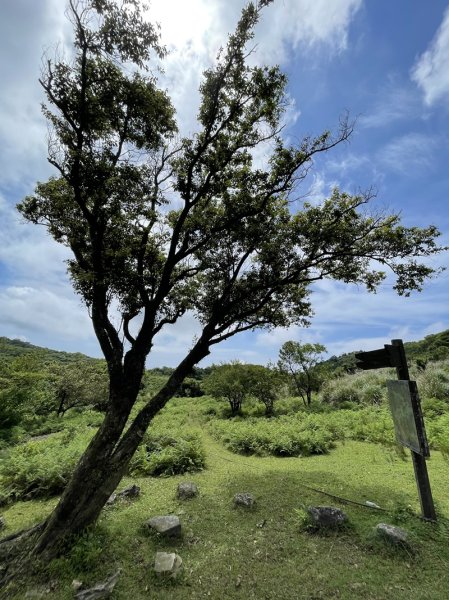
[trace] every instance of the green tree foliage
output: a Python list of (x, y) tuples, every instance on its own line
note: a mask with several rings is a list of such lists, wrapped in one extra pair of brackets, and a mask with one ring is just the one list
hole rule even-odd
[(208, 377), (204, 380), (203, 387), (206, 393), (217, 399), (228, 402), (231, 410), (231, 416), (235, 416), (240, 413), (244, 401), (251, 391), (251, 379), (248, 365), (237, 362), (221, 365), (215, 368)]
[(76, 407), (89, 407), (103, 411), (107, 409), (108, 397), (108, 378), (105, 364), (94, 362), (87, 362), (83, 361), (66, 365), (62, 364), (54, 364), (51, 372), (54, 403), (54, 409), (59, 416), (63, 416), (67, 410)]
[(303, 344), (293, 341), (286, 341), (280, 349), (279, 355), (278, 366), (281, 371), (288, 375), (297, 393), (303, 400), (306, 406), (310, 405), (312, 400), (312, 393), (319, 390), (320, 384), (322, 380), (322, 372), (318, 367), (321, 355), (326, 351), (325, 345), (317, 344)]
[[(402, 295), (421, 288), (425, 280), (437, 272), (418, 259), (441, 251), (434, 239), (440, 234), (435, 226), (404, 228), (398, 216), (367, 211), (370, 193), (352, 195), (336, 189), (321, 205), (297, 202), (299, 185), (309, 172), (314, 156), (324, 153), (349, 138), (353, 125), (344, 119), (335, 135), (327, 131), (292, 144), (281, 137), (283, 115), (288, 102), (285, 76), (278, 67), (248, 65), (248, 45), (267, 0), (248, 4), (215, 65), (204, 73), (198, 117), (198, 132), (187, 138), (177, 139), (174, 111), (169, 98), (145, 68), (164, 55), (155, 27), (144, 17), (139, 0), (68, 0), (74, 36), (73, 60), (49, 60), (40, 81), (48, 99), (44, 111), (50, 126), (49, 160), (56, 173), (18, 206), (21, 213), (28, 221), (45, 225), (56, 241), (72, 249), (69, 271), (75, 288), (87, 305), (98, 340), (107, 362), (110, 384), (107, 418), (89, 445), (52, 516), (47, 521), (34, 551), (54, 552), (59, 540), (95, 521), (108, 495), (116, 487), (151, 420), (173, 395), (194, 366), (209, 353), (211, 347), (240, 332), (260, 328), (308, 324), (310, 285), (323, 277), (363, 285), (373, 292), (391, 269), (396, 276), (395, 290)], [(162, 328), (173, 324), (189, 310), (202, 326), (199, 334), (161, 390), (152, 397), (126, 428), (128, 418), (139, 392), (145, 362)], [(254, 148), (267, 148), (266, 168), (253, 166)]]
[(19, 424), (26, 414), (34, 414), (41, 415), (47, 413), (51, 393), (48, 378), (49, 373), (37, 356), (31, 353), (20, 354), (12, 360), (1, 365), (0, 371), (0, 427), (1, 435), (6, 436), (12, 427)]
[(260, 365), (247, 365), (247, 377), (249, 378), (250, 394), (262, 403), (265, 407), (265, 416), (273, 416), (275, 402), (280, 396), (283, 390), (285, 380), (281, 372), (273, 368)]

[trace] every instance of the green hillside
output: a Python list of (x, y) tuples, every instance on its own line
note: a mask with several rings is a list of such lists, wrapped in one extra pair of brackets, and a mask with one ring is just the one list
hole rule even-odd
[(93, 361), (100, 360), (91, 358), (81, 353), (69, 353), (36, 346), (18, 339), (10, 339), (6, 337), (0, 337), (0, 359), (2, 362), (9, 361), (24, 355), (32, 355), (40, 359), (43, 363), (52, 362), (58, 362), (65, 363), (78, 362), (82, 360)]
[[(69, 363), (83, 361), (97, 361), (103, 359), (93, 359), (81, 353), (71, 353), (44, 348), (16, 339), (10, 339), (6, 337), (0, 337), (0, 361), (7, 362), (25, 354), (32, 354), (44, 363), (52, 362)], [(449, 358), (449, 329), (439, 333), (426, 336), (423, 340), (404, 343), (407, 356), (410, 360), (434, 361)], [(353, 352), (331, 357), (321, 364), (332, 372), (337, 371), (344, 373), (355, 372), (356, 368), (355, 353), (362, 350), (356, 348)], [(172, 371), (170, 367), (150, 369), (151, 374), (168, 376)]]

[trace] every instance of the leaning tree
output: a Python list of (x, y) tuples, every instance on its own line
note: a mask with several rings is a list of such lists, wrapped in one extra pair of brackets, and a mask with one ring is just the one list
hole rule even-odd
[[(185, 139), (177, 135), (174, 111), (168, 94), (159, 88), (149, 62), (165, 55), (155, 27), (146, 20), (138, 0), (69, 0), (68, 11), (74, 31), (74, 50), (70, 59), (48, 60), (40, 81), (48, 101), (43, 111), (50, 125), (49, 160), (57, 173), (18, 206), (21, 213), (28, 221), (45, 225), (54, 239), (70, 248), (73, 257), (67, 263), (73, 286), (85, 303), (109, 371), (109, 400), (104, 420), (82, 456), (55, 510), (27, 538), (33, 542), (31, 554), (47, 558), (55, 556), (64, 540), (95, 521), (105, 503), (121, 479), (151, 420), (174, 394), (191, 368), (209, 354), (211, 347), (243, 331), (296, 324), (306, 325), (311, 312), (309, 297), (312, 282), (326, 278), (365, 285), (372, 292), (384, 278), (387, 267), (396, 275), (396, 290), (402, 295), (418, 289), (436, 271), (416, 259), (438, 252), (436, 227), (404, 228), (396, 215), (369, 214), (365, 209), (371, 195), (350, 195), (337, 189), (320, 206), (301, 202), (295, 194), (317, 154), (326, 152), (349, 137), (353, 126), (344, 120), (336, 133), (326, 132), (291, 146), (281, 137), (282, 117), (287, 104), (285, 75), (276, 67), (249, 66), (247, 46), (262, 10), (271, 0), (248, 4), (213, 67), (204, 72), (198, 116), (198, 132)], [(196, 316), (200, 331), (164, 385), (131, 420), (147, 357), (162, 329), (173, 325), (187, 312)], [(254, 150), (264, 144), (270, 150), (265, 168), (253, 163)]]

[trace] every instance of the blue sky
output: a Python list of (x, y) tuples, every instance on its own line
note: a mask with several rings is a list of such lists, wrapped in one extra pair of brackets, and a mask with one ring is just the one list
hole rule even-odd
[[(265, 11), (256, 33), (257, 48), (251, 59), (260, 63), (279, 63), (289, 76), (290, 109), (286, 117), (285, 135), (293, 139), (334, 127), (345, 110), (358, 121), (352, 140), (317, 161), (302, 191), (317, 202), (326, 197), (334, 185), (352, 192), (374, 186), (378, 193), (372, 209), (400, 212), (406, 225), (439, 225), (443, 243), (449, 244), (449, 6), (446, 1), (390, 0), (277, 0)], [(71, 40), (62, 0), (3, 0), (0, 9), (0, 69), (2, 85), (0, 96), (0, 328), (0, 335), (23, 338), (34, 344), (97, 356), (101, 355), (86, 311), (72, 290), (63, 266), (68, 251), (51, 240), (42, 228), (23, 223), (14, 207), (32, 189), (36, 181), (46, 179), (52, 172), (46, 161), (46, 124), (40, 112), (41, 93), (38, 83), (42, 51), (58, 43), (61, 50)], [(290, 339), (323, 343), (331, 354), (379, 347), (395, 336), (409, 341), (448, 328), (449, 277), (448, 272), (428, 283), (423, 293), (400, 299), (393, 293), (390, 279), (373, 296), (361, 288), (325, 281), (315, 287), (312, 297), (315, 314), (310, 328), (241, 334), (213, 350), (209, 363), (234, 359), (262, 363), (276, 359), (281, 343)], [(187, 134), (196, 130), (197, 91), (203, 69), (209, 65), (234, 25), (244, 3), (239, 0), (153, 0), (153, 18), (161, 23), (162, 38), (171, 50), (162, 84), (172, 94), (182, 132)], [(176, 327), (161, 332), (149, 365), (175, 365), (183, 356), (198, 328), (193, 317), (188, 314)], [(448, 253), (432, 260), (433, 265), (445, 265)]]

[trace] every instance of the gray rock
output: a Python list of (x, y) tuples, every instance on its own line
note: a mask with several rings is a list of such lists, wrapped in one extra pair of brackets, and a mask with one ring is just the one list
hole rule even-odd
[(177, 497), (182, 500), (190, 499), (198, 495), (198, 488), (196, 484), (192, 482), (182, 482), (178, 484), (177, 491)]
[(106, 503), (106, 505), (110, 505), (114, 504), (117, 500), (135, 498), (140, 495), (140, 486), (133, 484), (128, 486), (121, 491), (116, 493), (111, 494), (109, 498)]
[(389, 541), (394, 544), (401, 545), (408, 545), (408, 532), (398, 527), (391, 525), (383, 523), (379, 523), (376, 527), (377, 533), (383, 538)]
[(6, 526), (6, 522), (3, 516), (0, 516), (0, 530), (4, 529)]
[(117, 493), (117, 497), (120, 498), (135, 498), (141, 495), (140, 494), (141, 489), (138, 485), (134, 484), (128, 486), (121, 491)]
[(152, 518), (147, 522), (147, 526), (161, 535), (165, 537), (181, 537), (181, 524), (179, 518), (175, 515), (168, 515), (166, 516), (157, 516)]
[(250, 493), (246, 492), (244, 493), (239, 493), (235, 494), (234, 499), (234, 505), (237, 506), (241, 506), (247, 508), (251, 508), (255, 505), (255, 500), (254, 496)]
[(177, 577), (180, 573), (182, 568), (182, 560), (180, 556), (175, 553), (157, 552), (155, 556), (154, 569), (155, 572), (159, 577), (166, 576), (173, 578)]
[(348, 520), (346, 514), (338, 508), (330, 506), (312, 506), (308, 508), (308, 513), (314, 525), (319, 528), (337, 528)]

